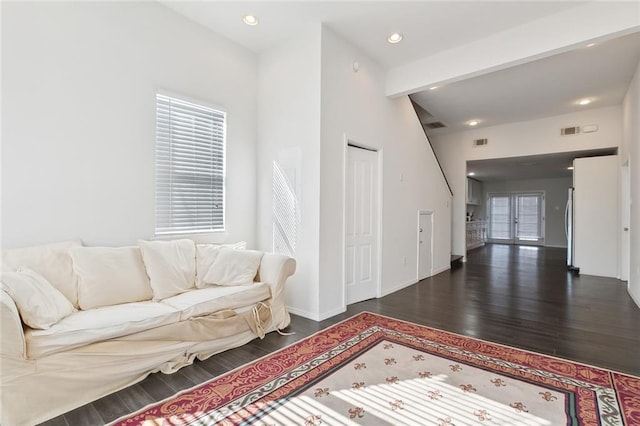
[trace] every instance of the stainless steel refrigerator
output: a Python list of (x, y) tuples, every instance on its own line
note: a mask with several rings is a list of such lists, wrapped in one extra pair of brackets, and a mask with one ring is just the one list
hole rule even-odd
[(568, 198), (565, 210), (565, 230), (567, 241), (567, 269), (579, 273), (579, 268), (574, 265), (575, 255), (575, 247), (574, 224), (574, 188), (570, 187), (568, 190)]

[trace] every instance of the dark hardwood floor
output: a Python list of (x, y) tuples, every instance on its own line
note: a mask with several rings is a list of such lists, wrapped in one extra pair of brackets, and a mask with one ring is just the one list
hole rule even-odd
[(380, 299), (374, 299), (351, 305), (345, 313), (321, 322), (313, 321), (294, 315), (289, 330), (297, 334), (288, 336), (271, 333), (262, 340), (257, 339), (242, 347), (219, 354), (205, 361), (196, 363), (170, 375), (154, 374), (137, 384), (51, 420), (44, 424), (76, 426), (104, 424), (155, 401), (160, 400), (290, 344), (328, 326), (362, 311), (369, 311), (457, 333), (632, 374), (640, 376), (640, 310), (627, 294), (626, 283), (617, 280), (584, 275), (574, 275), (566, 270), (564, 249), (500, 245), (489, 245), (470, 251), (466, 263)]

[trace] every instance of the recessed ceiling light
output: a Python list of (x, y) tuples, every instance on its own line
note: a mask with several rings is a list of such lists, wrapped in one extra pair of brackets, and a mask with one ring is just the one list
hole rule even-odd
[(399, 33), (394, 33), (390, 35), (389, 35), (387, 39), (388, 42), (392, 44), (400, 43), (399, 42), (403, 40), (403, 35)]
[(567, 166), (567, 170), (574, 170), (574, 167), (573, 166), (569, 166), (568, 168)]
[(252, 15), (244, 15), (242, 19), (244, 23), (250, 26), (253, 26), (258, 25), (259, 21), (258, 18)]
[(433, 86), (428, 89), (430, 90), (435, 90), (439, 88), (439, 86)]
[(472, 120), (467, 123), (470, 126), (475, 126), (480, 123), (476, 120)]
[(474, 176), (475, 174), (475, 172), (470, 172), (469, 171), (468, 176)]
[(590, 43), (585, 46), (587, 47), (592, 47), (596, 45), (596, 43)]
[(589, 104), (593, 101), (591, 99), (587, 98), (586, 98), (579, 101), (578, 100), (578, 104), (584, 106)]

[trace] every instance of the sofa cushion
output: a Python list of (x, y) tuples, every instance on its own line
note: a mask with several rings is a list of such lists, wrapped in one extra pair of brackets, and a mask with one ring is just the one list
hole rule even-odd
[(242, 250), (246, 249), (246, 242), (242, 241), (234, 244), (224, 244), (220, 245), (214, 244), (196, 244), (196, 287), (200, 288), (207, 287), (203, 279), (213, 264), (221, 248), (228, 248), (238, 250)]
[(204, 281), (204, 277), (209, 270), (219, 253), (221, 248), (219, 245), (207, 244), (196, 244), (196, 288), (203, 288), (207, 286)]
[(82, 242), (78, 240), (22, 248), (2, 250), (2, 271), (10, 271), (15, 272), (21, 267), (26, 267), (36, 272), (42, 276), (52, 285), (64, 295), (73, 305), (77, 307), (77, 278), (73, 270), (71, 258), (68, 251), (73, 247), (82, 246)]
[(47, 330), (27, 330), (24, 335), (27, 342), (27, 354), (29, 358), (34, 359), (88, 344), (134, 333), (179, 321), (180, 314), (177, 310), (166, 304), (147, 301), (102, 307), (84, 311), (78, 311), (66, 317)]
[(39, 274), (27, 268), (21, 268), (16, 272), (3, 272), (1, 277), (3, 290), (10, 295), (17, 307), (23, 322), (34, 329), (47, 329), (76, 310), (66, 297)]
[(153, 296), (139, 247), (75, 247), (70, 250), (74, 269), (78, 277), (78, 303), (80, 308), (84, 310), (103, 306), (107, 306), (130, 302), (150, 300)]
[(141, 250), (144, 263), (153, 292), (153, 300), (161, 300), (186, 291), (195, 286), (196, 263), (196, 252), (195, 243), (188, 239), (166, 241), (139, 241), (138, 244)]
[(181, 314), (181, 320), (185, 320), (190, 318), (214, 313), (226, 309), (232, 309), (250, 306), (258, 302), (266, 300), (270, 298), (270, 289), (268, 285), (264, 283), (254, 283), (254, 285), (248, 286), (212, 286), (202, 289), (193, 290), (188, 292), (165, 299), (161, 302), (179, 310)]
[(222, 247), (213, 264), (204, 276), (203, 280), (206, 285), (214, 284), (219, 285), (241, 285), (252, 284), (259, 268), (261, 259), (264, 253), (260, 251), (250, 250), (235, 250)]

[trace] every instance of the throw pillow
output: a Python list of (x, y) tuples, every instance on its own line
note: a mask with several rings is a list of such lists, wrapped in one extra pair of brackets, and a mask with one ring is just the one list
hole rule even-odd
[(73, 270), (72, 261), (68, 251), (73, 247), (77, 247), (82, 246), (82, 241), (78, 240), (21, 248), (2, 250), (2, 271), (14, 272), (23, 267), (28, 268), (36, 272), (43, 277), (58, 290), (75, 306), (77, 306), (77, 278)]
[(234, 244), (224, 244), (220, 245), (214, 244), (196, 244), (196, 287), (201, 288), (205, 287), (204, 277), (213, 264), (221, 248), (229, 248), (237, 250), (242, 250), (246, 249), (246, 242), (242, 241)]
[(107, 247), (79, 247), (71, 249), (70, 253), (73, 260), (73, 266), (78, 278), (78, 303), (80, 308), (84, 310), (104, 306), (149, 300), (154, 296), (147, 276), (140, 249), (134, 246), (113, 248)]
[(34, 271), (27, 268), (21, 268), (16, 272), (4, 272), (1, 277), (2, 288), (15, 302), (23, 322), (30, 327), (36, 329), (47, 329), (68, 315), (74, 312), (75, 308), (63, 294), (54, 287), (43, 277)]
[(235, 250), (227, 248), (221, 248), (213, 264), (202, 280), (205, 284), (228, 285), (243, 285), (252, 284), (258, 270), (263, 255), (263, 251), (247, 250)]
[(195, 243), (188, 239), (166, 241), (138, 241), (145, 267), (153, 292), (153, 300), (161, 300), (182, 293), (195, 286), (196, 264), (196, 250)]

